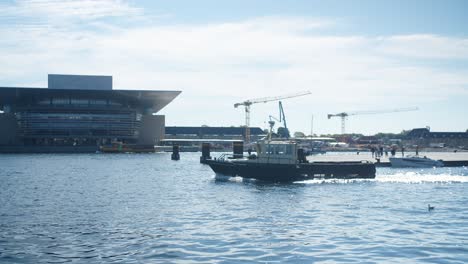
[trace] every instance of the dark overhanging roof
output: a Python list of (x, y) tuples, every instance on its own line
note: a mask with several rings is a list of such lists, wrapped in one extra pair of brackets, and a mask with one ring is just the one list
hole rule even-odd
[(181, 91), (148, 90), (89, 90), (67, 89), (30, 88), (8, 87), (0, 87), (0, 105), (12, 105), (29, 100), (34, 100), (51, 97), (70, 96), (75, 96), (79, 98), (87, 98), (106, 99), (123, 100), (136, 105), (147, 108), (152, 108), (154, 113), (155, 113), (162, 109), (179, 95)]

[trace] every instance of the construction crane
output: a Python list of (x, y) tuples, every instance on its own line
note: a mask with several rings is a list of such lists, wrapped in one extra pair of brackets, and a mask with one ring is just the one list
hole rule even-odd
[(307, 95), (312, 93), (310, 91), (306, 91), (304, 92), (300, 92), (298, 93), (281, 96), (273, 97), (268, 97), (252, 99), (247, 100), (243, 102), (237, 103), (234, 104), (235, 109), (236, 108), (240, 106), (244, 106), (245, 110), (245, 139), (246, 143), (250, 143), (250, 120), (251, 108), (250, 110), (251, 105), (259, 103), (265, 103), (273, 101), (277, 101), (292, 98)]
[(345, 121), (348, 116), (358, 115), (375, 114), (392, 113), (396, 112), (400, 112), (413, 111), (418, 110), (418, 107), (407, 107), (409, 108), (389, 109), (385, 110), (367, 111), (346, 112), (339, 113), (335, 114), (329, 114), (327, 115), (328, 119), (331, 119), (331, 117), (340, 117), (341, 119), (341, 132), (344, 136), (345, 132)]
[(290, 137), (290, 134), (288, 129), (287, 127), (286, 118), (282, 104), (281, 100), (280, 102), (279, 100), (279, 118), (277, 118), (271, 115), (269, 117), (270, 120), (269, 123), (275, 120), (281, 123), (283, 123), (284, 127), (283, 128), (279, 127), (278, 130), (278, 134), (281, 136), (279, 137), (284, 137), (287, 139), (291, 138)]

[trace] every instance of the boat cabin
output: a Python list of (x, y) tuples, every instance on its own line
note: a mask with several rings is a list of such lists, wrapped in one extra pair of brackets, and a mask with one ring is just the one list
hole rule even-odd
[(263, 141), (256, 144), (256, 148), (257, 156), (256, 161), (262, 163), (289, 164), (293, 164), (297, 163), (297, 144), (292, 142), (276, 141)]

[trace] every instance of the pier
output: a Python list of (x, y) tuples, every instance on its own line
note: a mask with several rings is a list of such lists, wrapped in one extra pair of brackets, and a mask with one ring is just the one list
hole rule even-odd
[[(372, 156), (370, 152), (360, 152), (359, 156), (356, 152), (333, 152), (331, 153), (308, 156), (307, 158), (309, 162), (320, 161), (320, 162), (329, 161), (365, 161), (374, 162), (377, 167), (391, 167), (389, 159), (390, 155), (381, 157), (379, 162), (374, 158)], [(420, 152), (419, 156), (423, 157), (426, 156), (429, 158), (437, 160), (442, 160), (445, 167), (455, 167), (468, 166), (468, 152)], [(414, 152), (405, 152), (405, 156), (408, 155), (414, 155)], [(394, 156), (397, 157), (401, 157), (401, 152)]]

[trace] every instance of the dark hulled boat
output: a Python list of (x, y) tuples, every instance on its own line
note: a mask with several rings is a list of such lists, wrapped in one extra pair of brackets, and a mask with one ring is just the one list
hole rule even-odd
[(207, 160), (205, 163), (209, 165), (215, 173), (227, 176), (238, 176), (244, 178), (251, 178), (264, 181), (277, 182), (288, 182), (305, 180), (310, 179), (344, 179), (375, 178), (376, 169), (374, 164), (369, 162), (308, 162), (302, 150), (297, 148), (297, 144), (293, 142), (276, 141), (264, 141), (256, 144), (256, 155), (252, 155), (240, 158), (229, 157), (225, 155), (213, 160)]

